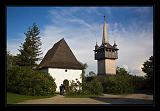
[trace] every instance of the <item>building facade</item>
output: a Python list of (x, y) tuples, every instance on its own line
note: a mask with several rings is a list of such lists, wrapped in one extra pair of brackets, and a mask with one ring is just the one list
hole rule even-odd
[(118, 50), (116, 43), (114, 41), (113, 47), (111, 44), (110, 46), (108, 35), (107, 28), (106, 17), (104, 16), (103, 34), (102, 41), (102, 43), (99, 47), (97, 43), (96, 42), (94, 53), (95, 51), (95, 60), (97, 60), (98, 72), (97, 74), (98, 76), (103, 75), (115, 75), (116, 73), (116, 59), (118, 59), (118, 52), (119, 48)]

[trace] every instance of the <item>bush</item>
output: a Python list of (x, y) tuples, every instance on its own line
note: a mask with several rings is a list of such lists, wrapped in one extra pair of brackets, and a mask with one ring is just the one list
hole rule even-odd
[(80, 83), (77, 79), (75, 83), (75, 81), (71, 81), (71, 83), (69, 87), (69, 91), (68, 91), (67, 95), (101, 95), (103, 91), (103, 88), (101, 84), (98, 80), (95, 79), (91, 80), (92, 81), (86, 83), (85, 80), (83, 84), (81, 83)]
[(103, 88), (101, 84), (98, 80), (94, 79), (92, 80), (91, 81), (91, 82), (86, 83), (86, 88), (84, 88), (84, 91), (86, 91), (90, 94), (97, 95), (101, 95), (103, 91)]
[(66, 92), (67, 95), (76, 95), (81, 94), (82, 90), (82, 85), (77, 79), (76, 82), (73, 80), (69, 82), (71, 83), (70, 84), (68, 90)]
[(66, 78), (63, 82), (64, 88), (64, 89), (67, 93), (69, 90), (69, 82)]
[(144, 77), (134, 76), (130, 77), (132, 78), (132, 82), (134, 86), (134, 92), (142, 92), (146, 91), (147, 88), (145, 87), (147, 86), (146, 81)]
[(11, 92), (25, 95), (40, 96), (54, 95), (57, 87), (53, 78), (47, 73), (39, 71), (35, 71), (27, 67), (23, 67), (15, 66), (17, 67), (13, 67), (7, 70), (7, 90)]
[(95, 77), (93, 76), (88, 77), (90, 76), (86, 77), (85, 78), (85, 82), (87, 83), (92, 81)]
[(110, 76), (102, 77), (98, 77), (98, 80), (102, 83), (103, 89), (103, 93), (107, 93), (120, 94), (132, 93), (134, 90), (134, 86), (132, 80), (131, 82), (131, 77), (130, 77), (126, 75), (118, 75), (114, 76)]

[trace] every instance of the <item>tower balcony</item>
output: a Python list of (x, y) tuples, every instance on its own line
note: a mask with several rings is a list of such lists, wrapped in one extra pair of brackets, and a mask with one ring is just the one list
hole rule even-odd
[(117, 51), (113, 52), (106, 51), (102, 52), (95, 52), (95, 60), (106, 59), (118, 59), (118, 55)]

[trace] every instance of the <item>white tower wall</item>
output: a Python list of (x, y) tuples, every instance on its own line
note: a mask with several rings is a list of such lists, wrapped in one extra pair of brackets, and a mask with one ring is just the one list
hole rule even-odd
[(98, 74), (102, 75), (100, 74), (106, 74), (115, 75), (116, 73), (116, 60), (110, 59), (105, 59), (103, 60), (98, 60)]
[(116, 73), (116, 60), (110, 59), (105, 59), (105, 73), (108, 74), (115, 75)]

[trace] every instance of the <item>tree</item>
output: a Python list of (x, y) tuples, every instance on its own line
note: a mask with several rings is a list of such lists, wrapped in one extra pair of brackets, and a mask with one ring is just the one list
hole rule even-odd
[(82, 71), (82, 75), (81, 76), (82, 80), (82, 84), (85, 80), (85, 72), (87, 67), (88, 67), (87, 63), (84, 64), (84, 69)]
[(42, 44), (40, 40), (40, 35), (39, 37), (40, 31), (38, 27), (34, 22), (33, 25), (30, 27), (29, 27), (27, 32), (25, 33), (24, 33), (26, 37), (25, 40), (26, 41), (22, 44), (21, 45), (19, 50), (20, 54), (17, 55), (18, 60), (17, 63), (20, 66), (28, 66), (32, 68), (33, 68), (38, 65), (37, 64), (36, 62), (40, 60), (41, 60), (40, 54), (41, 56), (42, 52), (40, 47)]
[(86, 62), (84, 65), (84, 69), (82, 71), (83, 74), (85, 74), (85, 70), (86, 70), (88, 66)]
[(10, 68), (7, 72), (7, 91), (24, 95), (39, 96), (41, 96), (54, 95), (57, 87), (55, 82), (55, 78), (54, 80), (51, 75), (45, 72), (44, 72), (37, 70), (32, 70), (31, 68), (27, 67), (21, 67), (17, 66)]
[(88, 66), (86, 62), (84, 65), (84, 70), (83, 68), (81, 76), (82, 82), (82, 91), (85, 84), (86, 80), (85, 82), (85, 71)]
[(117, 67), (116, 71), (117, 75), (129, 75), (129, 74), (126, 70), (125, 68)]
[(95, 72), (91, 71), (89, 73), (90, 78), (92, 76), (96, 76)]
[(153, 86), (154, 82), (153, 84), (153, 75), (154, 61), (154, 57), (152, 56), (149, 58), (150, 59), (145, 62), (144, 63), (142, 69), (143, 72), (146, 73), (146, 76), (145, 76), (148, 88), (152, 91), (153, 91), (154, 84)]
[(9, 53), (11, 52), (7, 52), (7, 56), (6, 54), (7, 60), (7, 69), (8, 69), (16, 65), (16, 56), (14, 56), (11, 54)]

